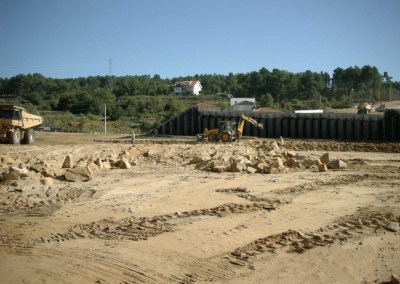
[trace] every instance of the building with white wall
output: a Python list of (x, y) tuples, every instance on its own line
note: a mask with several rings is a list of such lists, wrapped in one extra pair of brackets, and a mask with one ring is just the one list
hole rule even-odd
[(174, 93), (177, 94), (181, 94), (191, 92), (193, 92), (194, 95), (199, 95), (200, 90), (201, 92), (202, 87), (199, 80), (195, 80), (197, 81), (188, 81), (176, 82), (174, 86)]
[(249, 102), (253, 103), (253, 105), (256, 101), (256, 99), (254, 98), (230, 98), (230, 106), (238, 105), (239, 104), (246, 101)]

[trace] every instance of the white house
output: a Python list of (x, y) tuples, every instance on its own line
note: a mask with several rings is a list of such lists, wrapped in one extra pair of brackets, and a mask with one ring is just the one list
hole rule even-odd
[(186, 93), (192, 91), (194, 95), (198, 95), (202, 88), (200, 81), (196, 80), (197, 81), (188, 81), (176, 82), (174, 86), (174, 93), (177, 94)]
[(252, 102), (245, 100), (247, 101), (242, 101), (234, 105), (229, 106), (222, 111), (253, 111), (254, 107), (254, 102)]
[(232, 106), (240, 104), (240, 103), (245, 101), (250, 102), (254, 104), (256, 102), (255, 98), (230, 98), (230, 106)]

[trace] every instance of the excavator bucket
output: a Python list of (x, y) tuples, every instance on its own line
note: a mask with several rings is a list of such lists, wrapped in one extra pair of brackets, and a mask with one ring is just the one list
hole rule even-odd
[(258, 125), (257, 125), (259, 129), (263, 129), (263, 124), (262, 123), (258, 123)]

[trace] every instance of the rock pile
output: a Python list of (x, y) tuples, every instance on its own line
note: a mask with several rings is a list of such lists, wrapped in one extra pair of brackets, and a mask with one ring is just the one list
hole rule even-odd
[(345, 169), (347, 166), (345, 162), (341, 160), (330, 160), (329, 153), (324, 154), (318, 159), (312, 159), (308, 157), (302, 156), (293, 151), (282, 149), (278, 147), (277, 143), (274, 142), (267, 146), (259, 147), (257, 155), (249, 155), (248, 153), (232, 152), (222, 153), (216, 152), (212, 155), (208, 155), (205, 153), (199, 153), (188, 162), (191, 164), (196, 164), (196, 169), (216, 172), (220, 173), (225, 172), (246, 172), (250, 174), (257, 173), (276, 174), (284, 171), (289, 168), (296, 168), (303, 167), (307, 169), (313, 168), (317, 169), (321, 172), (325, 172), (329, 169)]
[(20, 166), (16, 167), (14, 162), (6, 157), (1, 157), (0, 162), (0, 181), (7, 182), (17, 187), (15, 191), (24, 191), (19, 187), (41, 185), (48, 186), (61, 181), (78, 182), (90, 181), (95, 173), (111, 169), (127, 169), (136, 164), (135, 158), (130, 158), (129, 152), (125, 150), (118, 155), (107, 154), (103, 158), (97, 157), (93, 159), (92, 157), (76, 158), (71, 154), (66, 156), (61, 164), (59, 159), (55, 159), (51, 156), (46, 159), (37, 159), (32, 161), (29, 159), (24, 162), (18, 160)]

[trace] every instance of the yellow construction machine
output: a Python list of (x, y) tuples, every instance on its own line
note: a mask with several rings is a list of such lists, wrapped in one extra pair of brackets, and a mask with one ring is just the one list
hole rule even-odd
[(239, 123), (232, 121), (221, 121), (219, 127), (219, 128), (209, 130), (206, 128), (203, 133), (197, 135), (197, 140), (199, 141), (203, 140), (208, 139), (208, 141), (218, 141), (222, 140), (222, 142), (229, 142), (238, 141), (242, 137), (244, 125), (245, 121), (247, 121), (261, 129), (263, 129), (263, 124), (257, 122), (257, 121), (242, 114)]
[(9, 144), (19, 144), (23, 142), (26, 144), (34, 144), (35, 140), (35, 133), (32, 127), (39, 125), (43, 123), (43, 118), (39, 116), (34, 115), (27, 113), (25, 109), (23, 108), (12, 105), (0, 105), (0, 141), (4, 141), (8, 140)]

